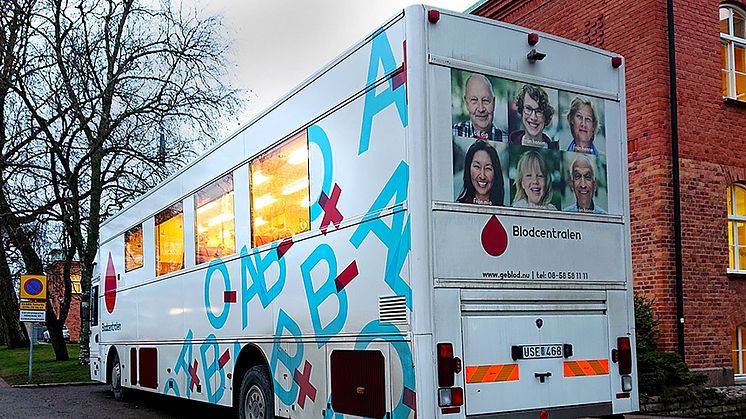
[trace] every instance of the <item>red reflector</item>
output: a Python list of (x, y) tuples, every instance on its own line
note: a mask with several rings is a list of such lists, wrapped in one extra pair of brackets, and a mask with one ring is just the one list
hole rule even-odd
[(451, 388), (451, 392), (452, 404), (456, 406), (460, 406), (463, 405), (463, 389), (459, 387)]
[(459, 413), (460, 411), (460, 407), (458, 406), (454, 406), (452, 407), (447, 407), (441, 408), (441, 412), (444, 414)]
[(428, 21), (433, 24), (438, 22), (440, 18), (440, 12), (437, 10), (429, 10), (428, 13)]
[(631, 345), (629, 337), (619, 337), (617, 340), (618, 351), (619, 369), (619, 373), (623, 375), (627, 374), (631, 374), (632, 368), (632, 362)]
[(438, 383), (439, 387), (452, 387), (454, 383), (455, 364), (453, 356), (453, 347), (451, 343), (438, 343), (437, 348), (438, 354), (437, 358), (438, 376)]
[(539, 414), (539, 418), (542, 419), (548, 419), (548, 412), (546, 410), (542, 410)]
[(532, 46), (538, 43), (539, 39), (539, 35), (536, 33), (533, 32), (528, 34), (528, 44)]
[(616, 396), (617, 399), (630, 398), (630, 393), (626, 392), (621, 392), (623, 393), (617, 393)]

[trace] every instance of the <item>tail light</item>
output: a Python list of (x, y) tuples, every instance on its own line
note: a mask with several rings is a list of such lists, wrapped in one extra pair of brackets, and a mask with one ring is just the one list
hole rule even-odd
[(437, 357), (438, 379), (438, 387), (452, 387), (454, 384), (454, 375), (456, 372), (456, 364), (453, 352), (453, 345), (450, 343), (437, 343), (437, 349), (438, 353)]
[(632, 370), (632, 358), (630, 338), (626, 337), (619, 337), (617, 340), (617, 350), (618, 348), (617, 356), (619, 367), (619, 373), (623, 375), (627, 374), (631, 374)]
[(439, 407), (463, 406), (463, 389), (459, 387), (453, 387), (451, 388), (443, 388), (439, 389), (438, 394), (438, 399)]

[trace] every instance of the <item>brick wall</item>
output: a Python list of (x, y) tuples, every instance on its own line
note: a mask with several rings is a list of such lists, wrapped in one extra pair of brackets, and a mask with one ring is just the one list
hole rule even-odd
[[(677, 81), (679, 128), (686, 357), (691, 368), (710, 371), (713, 381), (727, 382), (732, 380), (730, 353), (730, 334), (735, 325), (746, 322), (746, 278), (728, 277), (726, 271), (728, 265), (725, 188), (733, 181), (746, 179), (746, 108), (724, 103), (721, 92), (718, 2), (709, 0), (675, 1)], [(662, 350), (675, 351), (677, 346), (674, 284), (675, 278), (673, 223), (670, 107), (666, 1), (636, 0), (571, 2), (554, 0), (513, 1), (497, 0), (482, 5), (475, 14), (521, 25), (613, 51), (625, 57), (634, 284), (637, 293), (655, 298), (655, 310), (662, 323), (661, 346)], [(551, 65), (550, 56), (541, 63)]]
[[(53, 307), (58, 318), (59, 316), (62, 299), (64, 295), (63, 268), (63, 262), (57, 261), (49, 265), (46, 270), (48, 285), (48, 300)], [(71, 341), (79, 341), (80, 337), (80, 309), (81, 295), (78, 293), (72, 293), (69, 310), (65, 323), (69, 332)], [(80, 264), (74, 261), (71, 270), (71, 275), (80, 275)]]

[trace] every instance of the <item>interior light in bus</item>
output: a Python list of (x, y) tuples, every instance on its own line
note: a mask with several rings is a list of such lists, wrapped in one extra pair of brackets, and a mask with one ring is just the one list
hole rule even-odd
[(252, 185), (255, 186), (259, 185), (265, 182), (271, 178), (269, 176), (265, 176), (261, 171), (258, 171), (252, 174)]
[(306, 197), (307, 198), (303, 198), (300, 202), (300, 206), (304, 208), (308, 208), (310, 206), (310, 202), (308, 198)]
[(199, 233), (203, 233), (207, 232), (207, 228), (201, 225), (198, 225), (197, 228), (197, 232)]
[(231, 221), (235, 218), (234, 217), (232, 213), (224, 213), (216, 216), (212, 218), (208, 221), (208, 227), (212, 227), (216, 225)]
[(261, 217), (256, 217), (254, 220), (254, 226), (256, 227), (267, 224), (268, 222)]
[(304, 143), (304, 145), (290, 153), (288, 157), (287, 162), (292, 165), (300, 164), (306, 162), (308, 159), (308, 151)]
[(216, 206), (218, 201), (216, 200), (217, 201), (212, 201), (204, 205), (197, 208), (197, 211), (196, 209), (197, 214), (201, 214), (215, 207)]
[(307, 177), (303, 177), (295, 180), (287, 185), (282, 191), (282, 195), (289, 195), (306, 188), (309, 182)]
[(270, 205), (276, 201), (276, 199), (272, 196), (271, 192), (261, 196), (255, 199), (253, 207), (255, 210)]

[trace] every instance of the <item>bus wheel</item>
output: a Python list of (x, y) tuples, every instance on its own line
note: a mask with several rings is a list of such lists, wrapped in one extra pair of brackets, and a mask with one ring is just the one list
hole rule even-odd
[(122, 382), (121, 366), (118, 354), (114, 354), (113, 363), (111, 374), (111, 389), (113, 393), (115, 400), (122, 402), (126, 400), (125, 390), (122, 386), (121, 380)]
[(263, 419), (274, 418), (274, 397), (267, 368), (263, 366), (254, 366), (249, 369), (243, 377), (240, 388), (239, 407), (239, 417), (242, 419)]

